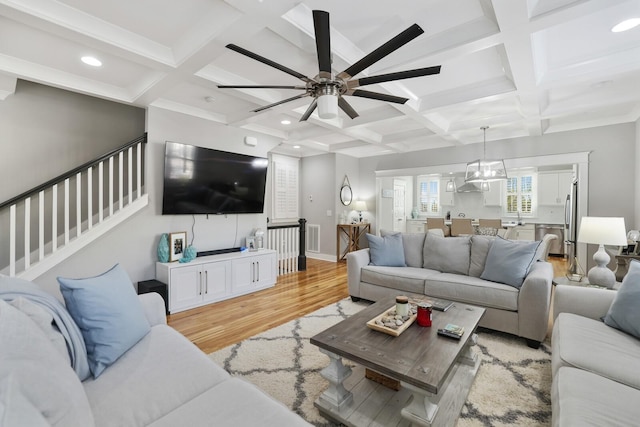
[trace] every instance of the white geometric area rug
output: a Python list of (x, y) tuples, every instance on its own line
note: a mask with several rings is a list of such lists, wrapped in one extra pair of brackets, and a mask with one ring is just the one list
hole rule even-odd
[[(348, 298), (211, 354), (208, 356), (233, 375), (250, 381), (316, 426), (332, 426), (336, 425), (322, 417), (314, 406), (314, 402), (327, 387), (328, 382), (320, 376), (320, 371), (328, 365), (328, 358), (309, 342), (309, 338), (366, 307), (367, 303), (354, 303)], [(526, 346), (525, 339), (481, 328), (478, 333), (478, 344), (475, 349), (482, 362), (458, 422), (457, 427), (538, 426), (548, 426), (551, 422), (551, 406), (550, 399), (551, 379), (550, 346), (548, 342), (543, 343), (537, 351)], [(352, 363), (343, 359), (346, 365)]]

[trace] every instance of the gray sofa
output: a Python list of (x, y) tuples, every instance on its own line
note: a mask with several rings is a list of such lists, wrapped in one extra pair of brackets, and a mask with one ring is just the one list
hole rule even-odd
[[(52, 326), (51, 319), (38, 323), (32, 315), (37, 311), (32, 303), (6, 297), (0, 299), (0, 424), (5, 427), (22, 426), (155, 426), (246, 426), (250, 425), (273, 426), (309, 426), (307, 422), (278, 402), (248, 382), (232, 377), (183, 336), (167, 325), (163, 300), (157, 293), (151, 293), (138, 296), (151, 329), (148, 333), (95, 379), (91, 377), (81, 382), (78, 375), (70, 365), (70, 357), (60, 332)], [(4, 281), (9, 279), (0, 277), (0, 292)]]
[(554, 325), (552, 335), (552, 410), (553, 426), (575, 427), (594, 426), (600, 427), (615, 426), (634, 426), (640, 424), (640, 339), (607, 325), (600, 320), (606, 315), (616, 295), (616, 291), (568, 285), (557, 285), (554, 296)]
[[(390, 266), (371, 265), (370, 248), (364, 249), (347, 254), (348, 285), (349, 293), (352, 298), (376, 301), (382, 298), (402, 294), (418, 294), (481, 306), (487, 309), (480, 326), (524, 337), (530, 347), (537, 348), (547, 335), (553, 272), (551, 264), (545, 261), (551, 236), (540, 243), (526, 276), (521, 286), (517, 287), (482, 279), (486, 260), (495, 237), (475, 235), (463, 237), (432, 237), (432, 233), (402, 233), (402, 243), (406, 266)], [(456, 238), (463, 243), (468, 240), (468, 245), (461, 245), (461, 249), (451, 253), (451, 247)]]

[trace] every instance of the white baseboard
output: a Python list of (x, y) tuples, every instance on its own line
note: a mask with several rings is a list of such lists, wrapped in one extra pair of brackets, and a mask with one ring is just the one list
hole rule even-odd
[(322, 260), (326, 261), (337, 262), (336, 256), (332, 254), (312, 253), (308, 252), (305, 254), (307, 258)]

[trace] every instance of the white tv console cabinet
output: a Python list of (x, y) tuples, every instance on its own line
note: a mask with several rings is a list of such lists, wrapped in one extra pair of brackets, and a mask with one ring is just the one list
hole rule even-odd
[(156, 263), (156, 279), (168, 285), (168, 307), (170, 314), (211, 303), (231, 298), (274, 286), (277, 279), (277, 256), (276, 251), (265, 249), (257, 251), (234, 252), (203, 257), (199, 257), (188, 263)]

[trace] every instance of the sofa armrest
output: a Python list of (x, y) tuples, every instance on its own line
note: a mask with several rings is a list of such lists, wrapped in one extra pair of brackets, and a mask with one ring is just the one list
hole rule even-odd
[(138, 295), (138, 296), (142, 305), (144, 313), (150, 325), (153, 326), (163, 324), (167, 324), (164, 300), (158, 293), (154, 292)]
[(571, 313), (597, 320), (606, 315), (616, 294), (614, 290), (587, 287), (570, 285), (557, 285), (555, 288), (554, 298), (553, 315), (554, 321), (560, 313), (565, 312)]
[(369, 264), (370, 262), (370, 257), (369, 248), (365, 248), (357, 251), (347, 253), (346, 257), (347, 265), (348, 285), (349, 295), (355, 297), (360, 297), (361, 268)]
[(543, 341), (546, 335), (548, 327), (548, 322), (550, 310), (553, 273), (553, 267), (549, 262), (539, 261), (533, 264), (520, 290), (518, 300), (519, 335), (528, 339), (536, 341)]

